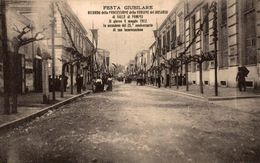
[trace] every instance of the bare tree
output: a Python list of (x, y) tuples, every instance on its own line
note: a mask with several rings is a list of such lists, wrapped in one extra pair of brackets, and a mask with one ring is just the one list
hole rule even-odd
[(11, 76), (10, 85), (10, 102), (9, 100), (10, 105), (9, 109), (9, 113), (17, 113), (17, 84), (18, 68), (17, 64), (15, 62), (16, 59), (19, 54), (19, 50), (21, 47), (33, 42), (43, 40), (44, 38), (45, 37), (41, 34), (46, 30), (45, 28), (41, 31), (36, 33), (32, 36), (28, 37), (28, 32), (29, 34), (32, 30), (33, 32), (33, 27), (31, 25), (27, 25), (21, 29), (19, 29), (15, 24), (12, 29), (19, 34), (13, 38), (11, 41), (13, 50), (13, 52), (10, 52), (9, 57), (10, 55), (10, 62), (9, 60), (10, 68), (10, 78)]

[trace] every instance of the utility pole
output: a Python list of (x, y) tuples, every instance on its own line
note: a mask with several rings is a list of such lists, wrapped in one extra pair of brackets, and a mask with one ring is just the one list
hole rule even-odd
[[(91, 61), (92, 59), (91, 64), (92, 65), (91, 67), (92, 69), (91, 68), (92, 79), (94, 79), (95, 72), (94, 74), (95, 69), (96, 57), (96, 56), (98, 44), (98, 29), (95, 29), (94, 26), (94, 22), (92, 22), (92, 30), (91, 28), (92, 36), (93, 52), (92, 56), (91, 57)], [(97, 69), (98, 71), (98, 66)]]
[(51, 36), (52, 52), (52, 98), (54, 102), (56, 100), (55, 95), (55, 46), (54, 48), (55, 44), (55, 20), (56, 22), (55, 17), (55, 13), (54, 2), (51, 2), (51, 11), (52, 9), (51, 13), (52, 11), (51, 15), (52, 19), (51, 20)]
[(217, 27), (218, 27), (217, 20), (217, 4), (216, 2), (212, 2), (214, 3), (213, 8), (213, 35), (214, 39), (213, 37), (214, 47), (214, 59), (215, 63), (214, 66), (215, 82), (215, 96), (218, 96), (218, 77), (217, 79), (218, 71), (217, 73), (218, 69), (218, 62), (217, 47), (218, 34)]
[(48, 77), (49, 79), (48, 66), (48, 60), (49, 58), (48, 53), (47, 55), (44, 51), (43, 55), (42, 60), (43, 58), (42, 63), (42, 78), (43, 82), (42, 82), (43, 98), (43, 102), (44, 104), (48, 104), (49, 102), (49, 81)]
[(199, 73), (200, 87), (200, 91), (202, 95), (204, 93), (203, 88), (203, 84), (202, 71), (202, 61), (200, 61), (198, 62), (199, 66)]
[(4, 87), (4, 114), (10, 114), (9, 91), (10, 86), (9, 83), (10, 79), (9, 81), (10, 74), (9, 71), (10, 71), (8, 50), (7, 39), (8, 41), (7, 36), (6, 19), (6, 7), (5, 0), (1, 0), (1, 21), (2, 27), (1, 25), (2, 30), (2, 34), (1, 32), (2, 37), (2, 41), (3, 57), (3, 69)]

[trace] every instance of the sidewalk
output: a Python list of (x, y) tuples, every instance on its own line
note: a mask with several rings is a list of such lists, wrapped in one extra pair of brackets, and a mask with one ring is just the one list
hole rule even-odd
[[(18, 96), (18, 112), (17, 114), (5, 115), (1, 115), (0, 113), (0, 128), (13, 122), (28, 118), (29, 117), (33, 118), (38, 115), (40, 115), (50, 110), (55, 109), (75, 99), (91, 92), (91, 91), (88, 90), (84, 91), (80, 94), (77, 93), (76, 89), (74, 89), (74, 94), (70, 94), (70, 90), (67, 90), (67, 92), (64, 92), (64, 98), (60, 98), (60, 92), (55, 92), (56, 101), (52, 101), (52, 92), (50, 92), (50, 103), (48, 104), (42, 104), (43, 100), (42, 93), (37, 93), (31, 92), (27, 94)], [(3, 102), (3, 98), (1, 96), (0, 101), (1, 102)]]
[[(162, 87), (159, 89), (166, 89), (180, 94), (203, 99), (211, 101), (222, 100), (228, 100), (246, 98), (260, 98), (260, 90), (255, 90), (252, 88), (248, 88), (246, 92), (241, 92), (237, 89), (239, 88), (222, 87), (218, 87), (218, 96), (215, 96), (215, 90), (214, 86), (207, 86), (209, 85), (203, 86), (204, 92), (202, 95), (200, 92), (200, 86), (198, 85), (189, 85), (189, 91), (186, 91), (186, 86), (179, 86), (179, 89), (175, 86), (164, 88), (166, 87)], [(158, 88), (158, 87), (152, 85), (148, 85), (150, 86)]]

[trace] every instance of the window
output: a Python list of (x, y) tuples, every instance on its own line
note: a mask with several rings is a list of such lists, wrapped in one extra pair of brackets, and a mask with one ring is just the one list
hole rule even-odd
[(209, 30), (209, 26), (208, 13), (207, 15), (208, 11), (208, 4), (206, 4), (203, 8), (203, 19), (205, 19), (205, 23), (203, 27), (204, 35), (208, 35)]
[(246, 5), (245, 3), (245, 9), (246, 11), (254, 9), (255, 3), (254, 1), (256, 0), (247, 0), (245, 1)]
[(223, 25), (227, 24), (227, 0), (222, 0), (221, 3), (221, 24)]
[(163, 39), (163, 54), (165, 54), (166, 46), (167, 46), (166, 43), (166, 34), (164, 32)]
[(172, 49), (175, 49), (176, 39), (176, 26), (175, 24), (172, 28), (172, 44), (171, 42)]
[[(191, 29), (190, 34), (191, 32), (191, 39), (190, 37), (191, 41), (195, 36), (196, 34), (196, 30), (195, 30), (196, 28), (195, 23), (196, 23), (195, 19), (195, 15), (191, 17)], [(191, 54), (194, 55), (195, 55), (196, 51), (196, 42), (192, 44), (191, 50)], [(197, 63), (193, 62), (191, 64), (191, 72), (195, 72), (196, 70), (196, 64)]]
[(196, 33), (196, 26), (195, 15), (191, 18), (192, 20), (192, 38), (195, 37)]
[(162, 49), (161, 42), (161, 38), (158, 38), (158, 44), (155, 50), (157, 51), (157, 47), (158, 49), (158, 55), (161, 55), (161, 47)]
[[(221, 44), (220, 49), (220, 56), (219, 67), (225, 68), (223, 67), (228, 67), (228, 37), (227, 33), (228, 31), (228, 27), (226, 26), (222, 26), (221, 29), (220, 33), (221, 37), (220, 35), (221, 39), (220, 44)], [(231, 46), (230, 49), (232, 48)]]
[(79, 36), (78, 41), (78, 45), (81, 49), (81, 33), (78, 33), (78, 38)]
[(170, 45), (169, 47), (170, 43), (170, 31), (168, 31), (167, 34), (167, 44), (166, 42), (167, 46), (166, 44), (167, 48), (167, 52), (171, 51), (170, 50)]
[(74, 41), (77, 46), (78, 40), (78, 33), (76, 29), (75, 31), (75, 37)]
[(76, 40), (75, 39), (74, 37), (76, 37), (74, 35), (74, 30), (72, 25), (71, 27), (71, 32), (70, 32), (72, 39)]
[(256, 64), (257, 62), (257, 58), (256, 41), (256, 12), (254, 10), (250, 10), (252, 11), (246, 13), (245, 16), (245, 47), (246, 45), (245, 54), (245, 63), (248, 64)]

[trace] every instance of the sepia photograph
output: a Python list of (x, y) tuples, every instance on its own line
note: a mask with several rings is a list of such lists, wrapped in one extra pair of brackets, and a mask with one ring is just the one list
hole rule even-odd
[(260, 0), (254, 0), (0, 0), (0, 163), (260, 163)]

